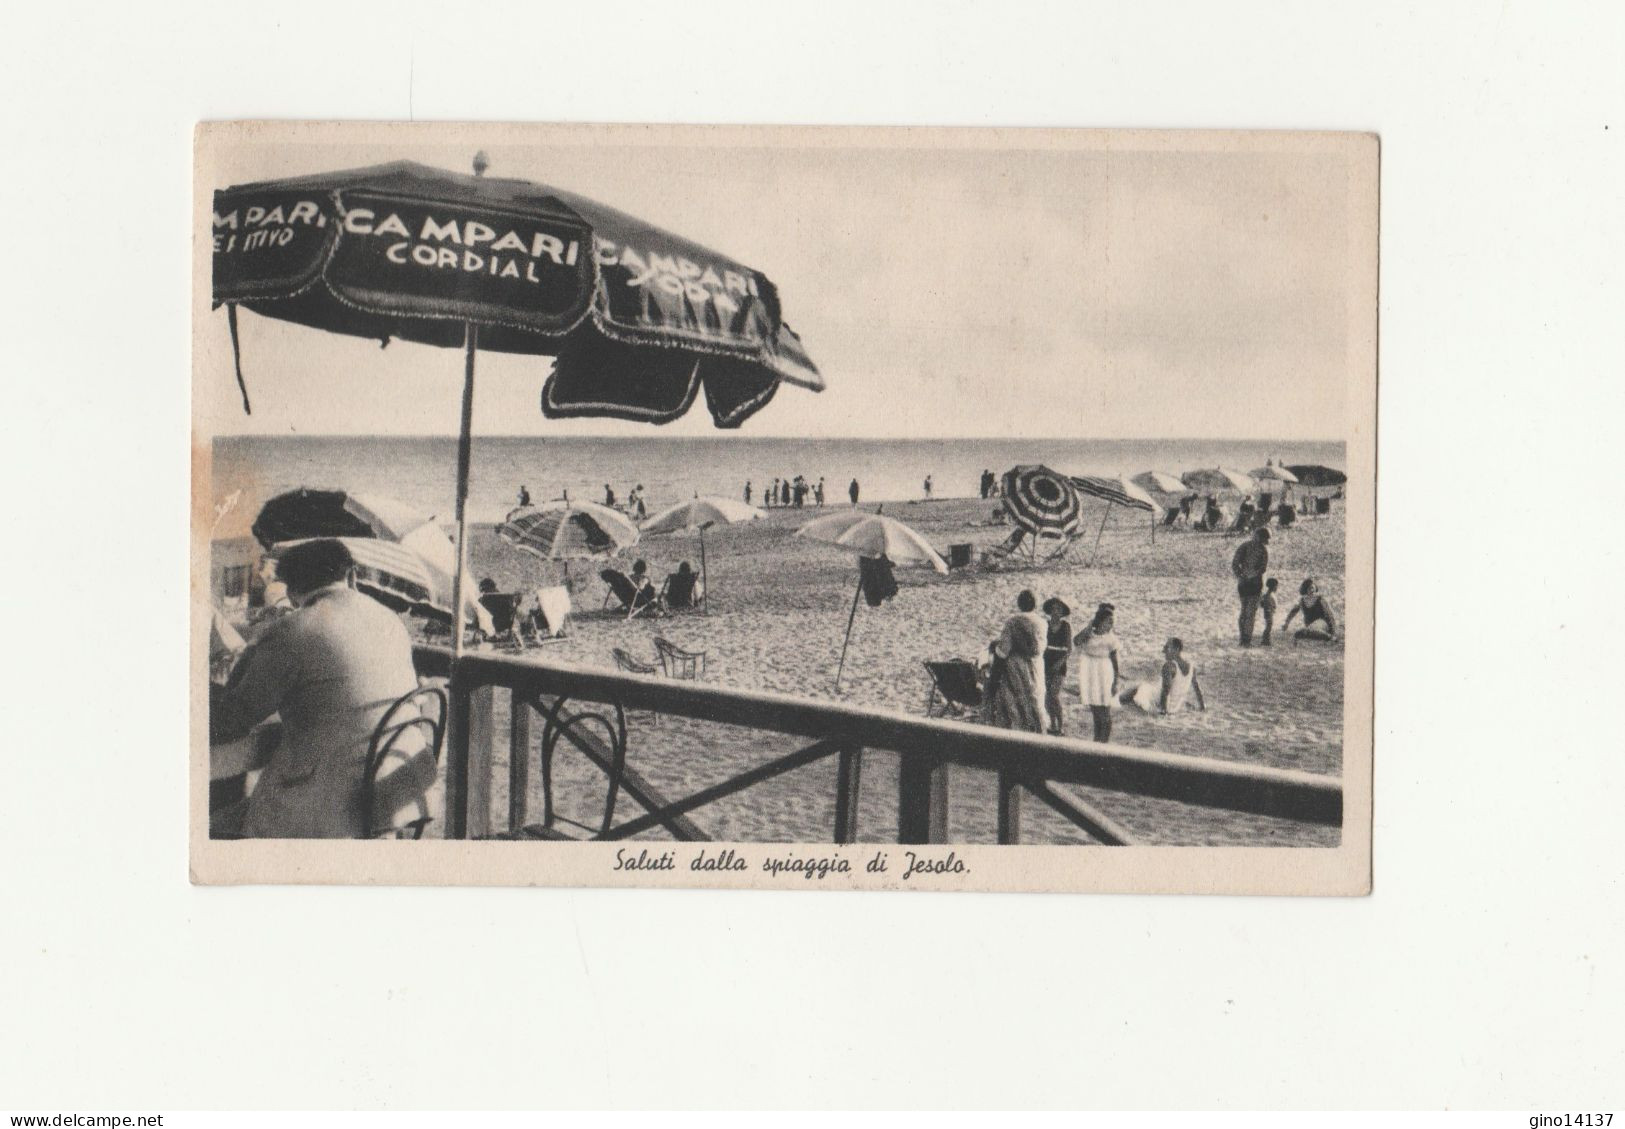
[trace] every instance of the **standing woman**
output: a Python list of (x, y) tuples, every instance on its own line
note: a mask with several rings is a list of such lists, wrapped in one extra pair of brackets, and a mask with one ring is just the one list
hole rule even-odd
[(1047, 639), (1044, 658), (1046, 695), (1045, 704), (1049, 719), (1048, 733), (1062, 736), (1064, 725), (1061, 692), (1068, 669), (1068, 660), (1072, 650), (1072, 635), (1069, 622), (1070, 608), (1060, 597), (1052, 597), (1045, 601), (1042, 610), (1048, 618)]
[(1093, 717), (1094, 741), (1109, 742), (1112, 728), (1111, 709), (1116, 700), (1120, 680), (1119, 643), (1114, 633), (1114, 605), (1101, 603), (1090, 624), (1073, 640), (1082, 656), (1080, 667), (1080, 692)]
[(984, 721), (1002, 728), (1043, 733), (1048, 723), (1044, 702), (1044, 677), (1043, 658), (1045, 649), (1046, 621), (1036, 613), (1036, 599), (1031, 591), (1025, 590), (1018, 595), (1018, 611), (1007, 620), (999, 637), (990, 647), (993, 658), (984, 708)]

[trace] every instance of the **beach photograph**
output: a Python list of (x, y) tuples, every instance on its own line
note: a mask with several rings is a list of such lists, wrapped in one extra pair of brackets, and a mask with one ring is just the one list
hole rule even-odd
[(1339, 849), (1348, 846), (1347, 771), (1370, 771), (1346, 698), (1368, 684), (1373, 401), (1361, 256), (1375, 205), (1358, 189), (1375, 151), (1338, 135), (1187, 135), (1129, 146), (958, 131), (748, 133), (556, 130), (541, 144), (494, 127), (459, 134), (264, 126), (200, 131), (199, 180), (213, 210), (198, 336), (194, 541), (207, 565), (207, 812), (207, 842), (337, 838), (632, 843), (649, 866), (669, 843)]

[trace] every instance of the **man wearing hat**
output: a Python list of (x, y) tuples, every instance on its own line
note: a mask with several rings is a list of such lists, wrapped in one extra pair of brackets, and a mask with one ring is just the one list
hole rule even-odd
[(1046, 709), (1049, 716), (1049, 733), (1060, 736), (1064, 731), (1063, 714), (1060, 697), (1073, 644), (1069, 621), (1070, 609), (1066, 602), (1058, 597), (1051, 597), (1043, 604), (1042, 609), (1049, 621), (1044, 659), (1046, 691)]
[(1252, 536), (1237, 548), (1232, 561), (1232, 572), (1237, 581), (1240, 604), (1239, 628), (1240, 642), (1243, 647), (1251, 646), (1254, 627), (1269, 559), (1268, 546), (1271, 536), (1267, 527), (1260, 526), (1254, 530)]

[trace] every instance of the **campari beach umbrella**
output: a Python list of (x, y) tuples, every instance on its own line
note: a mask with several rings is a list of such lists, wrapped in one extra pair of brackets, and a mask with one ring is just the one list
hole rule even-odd
[[(779, 294), (765, 273), (576, 193), (526, 181), (482, 176), (486, 163), (480, 154), (472, 177), (406, 161), (235, 186), (215, 192), (213, 208), (213, 301), (225, 307), (244, 410), (251, 410), (239, 345), (238, 308), (333, 333), (462, 349), (465, 355), (456, 488), (458, 587), (467, 568), (466, 518), (476, 351), (480, 348), (554, 358), (541, 396), (541, 409), (548, 417), (609, 416), (664, 424), (684, 414), (702, 392), (717, 427), (734, 428), (769, 401), (784, 381), (821, 391), (824, 380), (783, 318)], [(456, 593), (455, 654), (462, 654), (462, 591)]]
[[(877, 558), (884, 556), (894, 564), (926, 565), (941, 573), (948, 573), (947, 564), (922, 535), (905, 524), (880, 514), (850, 510), (814, 519), (796, 531), (796, 536), (827, 543), (864, 557)], [(862, 585), (863, 574), (861, 569), (850, 612), (835, 682), (838, 691)]]
[(737, 500), (711, 496), (698, 497), (679, 503), (647, 518), (641, 525), (641, 532), (652, 535), (683, 532), (698, 532), (701, 560), (701, 582), (708, 599), (701, 602), (702, 613), (708, 614), (710, 588), (706, 576), (705, 530), (713, 526), (749, 522), (765, 517), (762, 510)]
[(1076, 532), (1081, 518), (1081, 504), (1076, 491), (1067, 477), (1042, 465), (1019, 465), (1003, 474), (1004, 507), (1014, 523), (1033, 535), (1048, 531), (1058, 532), (1069, 536)]

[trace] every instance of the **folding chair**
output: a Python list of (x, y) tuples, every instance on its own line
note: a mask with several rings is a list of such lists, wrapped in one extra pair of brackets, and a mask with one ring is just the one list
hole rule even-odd
[(983, 691), (979, 667), (967, 660), (957, 658), (943, 661), (928, 661), (924, 663), (932, 682), (926, 713), (927, 717), (963, 716), (981, 709), (983, 702)]
[(617, 569), (606, 568), (600, 571), (600, 577), (609, 588), (602, 609), (609, 609), (613, 601), (619, 601), (619, 610), (625, 610), (627, 620), (643, 614), (657, 615), (660, 610), (659, 596), (648, 589), (642, 588), (633, 581), (631, 577)]

